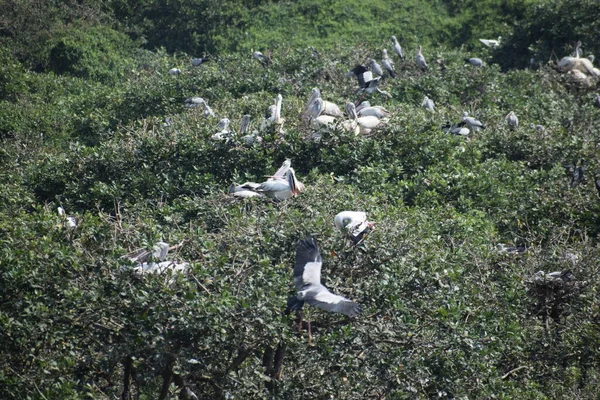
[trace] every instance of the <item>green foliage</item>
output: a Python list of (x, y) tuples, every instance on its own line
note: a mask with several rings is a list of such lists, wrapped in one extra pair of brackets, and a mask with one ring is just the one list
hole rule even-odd
[[(463, 64), (466, 51), (445, 49), (443, 45), (473, 42), (475, 34), (495, 35), (511, 30), (502, 24), (522, 15), (519, 3), (432, 2), (421, 15), (412, 3), (367, 2), (365, 8), (353, 8), (340, 1), (244, 4), (224, 2), (222, 9), (202, 1), (84, 3), (92, 9), (118, 16), (116, 24), (63, 23), (70, 14), (59, 8), (50, 13), (52, 34), (41, 47), (53, 60), (51, 72), (28, 72), (30, 60), (17, 40), (0, 53), (0, 142), (0, 353), (0, 399), (123, 398), (129, 380), (130, 398), (177, 398), (184, 385), (201, 398), (595, 398), (599, 384), (599, 264), (600, 206), (592, 178), (600, 168), (597, 151), (598, 113), (591, 105), (592, 93), (570, 83), (551, 68), (503, 71), (495, 64), (478, 69)], [(404, 62), (395, 59), (399, 77), (381, 83), (392, 98), (374, 95), (368, 100), (391, 111), (386, 126), (367, 138), (336, 129), (315, 140), (299, 115), (313, 87), (319, 87), (325, 99), (341, 105), (356, 100), (355, 80), (343, 77), (351, 66), (380, 55), (380, 45), (399, 30), (408, 44), (440, 42), (423, 47), (431, 68), (426, 74), (416, 69), (411, 56)], [(355, 320), (307, 307), (312, 329), (312, 343), (291, 316), (283, 316), (287, 297), (293, 293), (292, 269), (296, 242), (308, 233), (317, 235), (324, 261), (323, 282), (333, 291), (358, 301), (365, 312)], [(307, 190), (282, 204), (262, 199), (235, 199), (225, 194), (231, 182), (264, 181), (288, 157)], [(528, 278), (538, 271), (571, 270), (583, 290), (565, 299), (555, 320), (529, 291)], [(219, 118), (228, 117), (235, 133), (243, 114), (252, 116), (251, 129), (259, 129), (265, 111), (279, 92), (283, 95), (283, 134), (271, 129), (262, 130), (263, 142), (245, 146), (237, 133), (229, 143), (212, 140)], [(167, 258), (191, 263), (187, 274), (136, 276), (126, 254), (136, 249), (150, 249), (160, 239), (174, 246)], [(376, 229), (355, 247), (333, 227), (333, 215), (348, 209), (365, 210)], [(447, 122), (456, 123), (465, 110), (489, 126), (466, 137), (452, 136), (439, 127)], [(187, 54), (168, 52), (183, 49), (194, 53), (232, 49), (193, 69)], [(200, 108), (185, 108), (184, 98), (201, 95), (218, 115), (206, 118)], [(586, 180), (573, 188), (567, 166), (587, 159)], [(263, 365), (284, 347), (283, 373), (275, 379)], [(165, 45), (151, 52), (135, 49), (120, 31), (146, 38), (150, 47)], [(247, 53), (250, 48), (271, 48), (271, 63), (265, 68)], [(498, 243), (528, 246), (522, 255), (501, 254), (495, 249)], [(503, 119), (510, 110), (517, 112), (521, 126), (510, 130)], [(79, 224), (72, 230), (56, 210), (61, 205)], [(425, 94), (437, 102), (434, 114), (419, 107)], [(241, 30), (216, 29), (230, 21)], [(182, 68), (179, 76), (167, 74), (171, 67)], [(208, 22), (194, 34), (203, 14)], [(345, 14), (365, 23), (351, 24)], [(379, 27), (365, 22), (379, 18)], [(292, 26), (298, 35), (286, 36)]]

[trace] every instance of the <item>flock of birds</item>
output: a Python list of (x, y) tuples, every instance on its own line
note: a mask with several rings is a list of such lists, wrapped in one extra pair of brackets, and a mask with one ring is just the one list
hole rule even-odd
[[(319, 88), (313, 88), (302, 113), (302, 120), (312, 131), (311, 140), (319, 140), (323, 131), (339, 129), (359, 135), (368, 135), (388, 122), (391, 113), (382, 106), (373, 105), (363, 97), (375, 93), (391, 98), (391, 94), (379, 88), (385, 79), (397, 77), (393, 60), (384, 48), (380, 64), (372, 58), (367, 66), (359, 64), (353, 67), (346, 76), (355, 78), (358, 84), (356, 93), (359, 97), (357, 101), (345, 103), (344, 111), (334, 103), (323, 99)], [(353, 318), (362, 311), (357, 303), (329, 291), (321, 282), (322, 259), (316, 239), (309, 235), (297, 244), (293, 277), (297, 293), (288, 300), (286, 313), (300, 310), (304, 303), (329, 311), (341, 313)], [(248, 182), (238, 185), (233, 183), (229, 189), (229, 195), (235, 198), (265, 197), (277, 202), (288, 200), (304, 191), (305, 187), (298, 179), (288, 158), (277, 171), (264, 182)], [(185, 262), (170, 261), (166, 259), (170, 248), (168, 244), (161, 241), (150, 251), (142, 249), (122, 257), (134, 264), (133, 272), (138, 275), (188, 271), (190, 264)], [(285, 120), (281, 114), (283, 97), (279, 94), (269, 108), (258, 129), (250, 130), (251, 117), (245, 114), (241, 119), (238, 136), (243, 143), (250, 146), (262, 142), (261, 134), (273, 128), (280, 134)], [(357, 245), (375, 228), (363, 211), (343, 211), (334, 216), (334, 226)], [(580, 41), (573, 54), (560, 60), (557, 68), (581, 79), (600, 78), (600, 70), (593, 67), (593, 55), (581, 59)], [(455, 135), (466, 136), (487, 126), (465, 111), (457, 123), (441, 126), (444, 131)], [(231, 141), (236, 137), (228, 118), (221, 118), (211, 139), (219, 141)], [(205, 117), (216, 117), (215, 112), (202, 97), (192, 97), (185, 100), (186, 108), (201, 109)], [(572, 274), (560, 272), (544, 273), (540, 271), (530, 279), (539, 282), (567, 278), (572, 280)], [(572, 175), (571, 188), (584, 181), (584, 160), (578, 166), (575, 162), (570, 168)], [(418, 46), (415, 61), (415, 66), (425, 73), (429, 69), (422, 47)], [(67, 216), (63, 208), (59, 207), (58, 212), (68, 229), (77, 228), (77, 222), (73, 216)], [(526, 247), (506, 246), (500, 244), (497, 248), (499, 253), (518, 254), (526, 251)], [(505, 117), (505, 124), (511, 129), (519, 127), (519, 120), (515, 112), (511, 111)], [(391, 36), (393, 51), (401, 61), (405, 61), (405, 54), (396, 37)], [(265, 67), (271, 64), (270, 58), (257, 51), (252, 56)], [(421, 106), (432, 113), (435, 109), (435, 102), (425, 95)], [(496, 40), (479, 39), (483, 44), (490, 47), (499, 47), (501, 37)], [(484, 67), (483, 61), (478, 58), (467, 58), (466, 62), (475, 67)], [(198, 67), (210, 60), (207, 58), (196, 58), (192, 60), (192, 67)], [(180, 68), (171, 68), (168, 74), (177, 75), (182, 73)], [(595, 94), (594, 105), (600, 108), (600, 94)], [(536, 129), (543, 132), (544, 126), (531, 124)], [(596, 187), (600, 194), (600, 180), (596, 179)], [(172, 122), (167, 119), (164, 124), (168, 126)]]

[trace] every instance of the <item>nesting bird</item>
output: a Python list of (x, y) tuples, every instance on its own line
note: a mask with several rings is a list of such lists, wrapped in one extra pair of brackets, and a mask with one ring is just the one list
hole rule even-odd
[(215, 140), (221, 140), (228, 139), (232, 137), (233, 133), (229, 128), (230, 120), (227, 118), (223, 118), (218, 122), (217, 127), (217, 131), (211, 138)]
[(477, 67), (482, 67), (483, 65), (483, 61), (479, 58), (465, 58), (464, 60), (470, 64)]
[(382, 53), (382, 64), (383, 68), (387, 71), (390, 77), (393, 78), (396, 76), (392, 59), (388, 57), (387, 50), (383, 48)]
[(463, 122), (468, 126), (470, 130), (474, 131), (478, 131), (480, 129), (485, 129), (486, 127), (483, 123), (475, 118), (469, 116), (468, 112), (464, 112), (463, 114), (462, 121)]
[(258, 61), (263, 67), (267, 65), (271, 62), (270, 58), (264, 55), (259, 51), (254, 51), (252, 55), (252, 57)]
[(348, 116), (355, 125), (355, 129), (361, 134), (366, 135), (370, 134), (372, 130), (378, 127), (382, 122), (382, 120), (375, 116), (371, 115), (359, 117), (357, 112), (354, 103), (349, 102), (346, 106), (346, 112)]
[(168, 271), (175, 272), (186, 272), (189, 268), (189, 263), (185, 262), (179, 263), (172, 261), (165, 261), (169, 250), (169, 245), (166, 243), (161, 241), (154, 246), (151, 254), (154, 260), (159, 260), (160, 262), (153, 261), (147, 262), (140, 262), (143, 260), (147, 253), (142, 253), (142, 257), (136, 257), (129, 260), (136, 262), (137, 266), (133, 268), (133, 272), (137, 275), (152, 274), (161, 274)]
[(191, 61), (191, 63), (193, 67), (197, 67), (209, 61), (209, 59), (207, 58), (202, 57), (200, 58), (193, 58)]
[(496, 39), (498, 40), (488, 39), (479, 39), (479, 41), (485, 45), (485, 46), (493, 48), (497, 48), (500, 46), (501, 42), (501, 38), (500, 36)]
[(59, 216), (63, 218), (65, 222), (65, 226), (70, 229), (73, 229), (77, 227), (77, 222), (74, 216), (66, 215), (66, 213), (63, 207), (58, 207), (57, 210)]
[(177, 68), (173, 68), (169, 69), (168, 73), (172, 75), (178, 75), (182, 73), (181, 69)]

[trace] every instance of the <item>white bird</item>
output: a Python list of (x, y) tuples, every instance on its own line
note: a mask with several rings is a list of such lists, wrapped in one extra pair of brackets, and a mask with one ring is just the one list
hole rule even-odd
[(417, 66), (423, 71), (426, 71), (428, 68), (427, 64), (424, 57), (422, 53), (422, 47), (423, 46), (419, 45), (417, 54), (415, 58)]
[(582, 54), (582, 49), (581, 51), (582, 42), (577, 40), (573, 53), (571, 53), (571, 56), (576, 58), (580, 58)]
[(464, 60), (470, 64), (477, 67), (481, 67), (483, 66), (483, 62), (482, 59), (478, 58), (465, 58)]
[(369, 66), (370, 66), (372, 72), (376, 74), (377, 76), (381, 77), (385, 74), (384, 73), (381, 67), (376, 61), (375, 59), (371, 59)]
[(77, 222), (74, 216), (66, 215), (66, 213), (63, 207), (58, 207), (57, 210), (58, 213), (65, 221), (66, 228), (73, 229), (77, 227)]
[[(170, 246), (164, 242), (158, 242), (153, 248), (152, 257), (160, 262), (155, 261), (139, 263), (133, 270), (134, 273), (138, 275), (151, 274), (161, 274), (168, 271), (177, 272), (185, 272), (189, 269), (189, 264), (185, 262), (179, 263), (172, 261), (165, 261)], [(132, 261), (138, 261), (133, 259), (132, 259)]]
[(595, 56), (591, 54), (590, 53), (589, 55), (585, 57), (588, 59), (593, 65), (593, 63), (595, 60)]
[(217, 140), (221, 140), (230, 138), (232, 136), (232, 132), (229, 128), (230, 120), (227, 118), (222, 118), (218, 123), (217, 127), (217, 131), (213, 136), (212, 134), (212, 139)]
[(296, 195), (304, 190), (304, 185), (296, 179), (295, 171), (291, 167), (291, 160), (287, 159), (282, 165), (280, 169), (270, 178), (255, 189), (256, 191), (265, 195), (268, 197), (278, 201), (286, 200)]
[(479, 39), (479, 41), (485, 45), (485, 46), (493, 48), (498, 48), (500, 45), (501, 41), (501, 37), (500, 36), (496, 39), (498, 40), (488, 39)]
[(518, 118), (514, 112), (512, 110), (510, 113), (506, 115), (505, 120), (508, 125), (511, 129), (517, 128), (519, 123)]
[(352, 211), (342, 211), (334, 217), (334, 226), (343, 233), (349, 235), (355, 244), (361, 241), (366, 233), (370, 232), (375, 226), (367, 220), (366, 212)]
[(321, 282), (322, 257), (319, 252), (318, 246), (315, 238), (309, 235), (307, 238), (299, 242), (296, 249), (296, 255), (295, 264), (293, 272), (294, 281), (297, 291), (296, 295), (289, 298), (287, 303), (286, 314), (293, 310), (300, 310), (303, 306), (305, 302), (311, 305), (327, 311), (342, 313), (348, 316), (353, 317), (361, 313), (361, 307), (356, 303), (344, 297), (331, 293)]
[(322, 99), (320, 91), (318, 88), (313, 88), (309, 101), (305, 107), (304, 112), (304, 117), (309, 119), (312, 118), (316, 118), (320, 115), (329, 115), (335, 117), (343, 117), (343, 114), (340, 109), (336, 104)]
[(469, 117), (468, 112), (463, 112), (462, 122), (466, 123), (470, 130), (477, 131), (480, 129), (485, 129), (486, 127), (485, 125), (475, 118), (471, 117)]
[(397, 40), (396, 36), (392, 36), (391, 38), (393, 42), (394, 48), (395, 53), (397, 54), (399, 58), (403, 60), (405, 59), (405, 55), (402, 48), (401, 47)]
[(422, 103), (422, 107), (431, 112), (433, 112), (435, 109), (435, 105), (433, 101), (426, 96), (425, 96), (423, 101)]
[(387, 71), (391, 78), (394, 78), (396, 75), (394, 68), (393, 61), (388, 57), (387, 50), (383, 48), (382, 55), (382, 64), (383, 68)]
[(346, 106), (346, 112), (349, 118), (355, 122), (358, 128), (360, 134), (367, 135), (374, 129), (380, 125), (383, 121), (376, 117), (371, 115), (362, 117), (358, 116), (354, 103), (348, 102)]
[(181, 69), (177, 68), (173, 68), (169, 69), (168, 73), (172, 75), (178, 75), (182, 73)]
[(384, 119), (390, 115), (389, 111), (382, 106), (369, 106), (363, 107), (356, 107), (356, 110), (359, 117), (370, 116), (374, 116), (380, 119)]
[(470, 132), (469, 128), (465, 127), (466, 124), (461, 122), (461, 123), (453, 125), (448, 124), (444, 126), (442, 126), (442, 129), (445, 129), (445, 132), (448, 133), (459, 136), (467, 136), (471, 133)]

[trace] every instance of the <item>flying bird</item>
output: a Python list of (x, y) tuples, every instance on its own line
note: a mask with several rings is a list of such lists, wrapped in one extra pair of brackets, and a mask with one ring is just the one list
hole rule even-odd
[(334, 216), (334, 226), (343, 233), (348, 234), (355, 244), (359, 243), (363, 239), (364, 235), (370, 232), (375, 226), (367, 220), (366, 212), (352, 211), (343, 211)]
[(309, 235), (298, 243), (296, 250), (296, 257), (293, 275), (297, 293), (288, 299), (286, 311), (286, 315), (293, 310), (300, 310), (303, 306), (305, 302), (311, 305), (327, 311), (342, 313), (350, 317), (354, 317), (361, 313), (361, 309), (360, 305), (344, 297), (331, 293), (321, 282), (322, 257), (319, 252), (318, 246), (315, 238)]
[(500, 36), (496, 39), (498, 40), (488, 39), (479, 39), (479, 41), (485, 45), (485, 46), (493, 48), (498, 48), (500, 45), (501, 41), (501, 37)]

